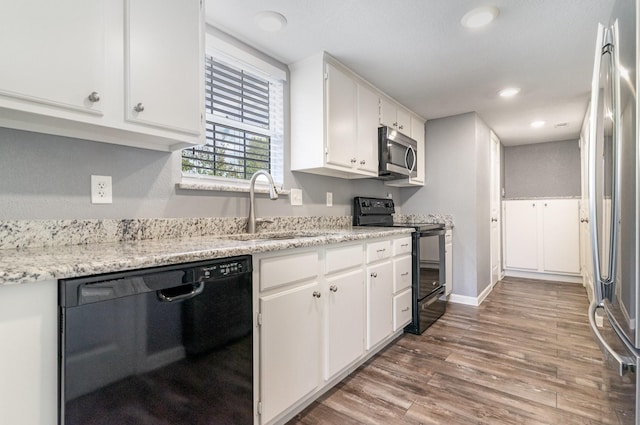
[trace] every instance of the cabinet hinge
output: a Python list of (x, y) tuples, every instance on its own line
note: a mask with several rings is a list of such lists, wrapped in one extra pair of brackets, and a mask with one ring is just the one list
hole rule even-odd
[(258, 415), (261, 415), (262, 413), (262, 404), (263, 403), (259, 402), (258, 401), (257, 410)]
[(262, 324), (262, 315), (263, 314), (259, 313), (258, 312), (257, 321), (258, 326), (261, 326)]
[(327, 72), (325, 72), (324, 75), (324, 79), (327, 80), (328, 80), (328, 76), (329, 77)]

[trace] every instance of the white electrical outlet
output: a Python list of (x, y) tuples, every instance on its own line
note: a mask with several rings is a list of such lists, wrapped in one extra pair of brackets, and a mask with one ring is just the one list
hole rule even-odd
[(91, 204), (112, 204), (112, 176), (105, 176), (91, 175)]
[(302, 204), (302, 190), (300, 189), (293, 189), (293, 187), (290, 191), (290, 201), (292, 206), (301, 206)]
[(332, 192), (326, 192), (326, 206), (328, 207), (332, 207), (333, 205), (333, 197)]

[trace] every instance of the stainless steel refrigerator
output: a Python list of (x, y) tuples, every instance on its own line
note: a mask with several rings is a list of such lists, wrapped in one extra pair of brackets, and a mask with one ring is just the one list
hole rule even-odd
[(640, 167), (638, 143), (638, 110), (636, 90), (638, 86), (637, 64), (638, 56), (638, 0), (617, 0), (613, 7), (611, 19), (599, 26), (598, 30), (592, 86), (589, 140), (589, 221), (593, 267), (593, 298), (589, 310), (589, 320), (595, 337), (607, 360), (617, 373), (605, 374), (602, 385), (606, 391), (613, 411), (620, 423), (640, 425), (637, 369), (640, 364), (640, 334), (637, 320), (640, 240), (638, 233), (640, 228), (639, 201), (638, 195)]

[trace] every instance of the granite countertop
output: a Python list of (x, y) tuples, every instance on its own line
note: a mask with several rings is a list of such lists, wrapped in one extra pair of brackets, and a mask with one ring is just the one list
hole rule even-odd
[(158, 266), (287, 249), (315, 246), (411, 233), (411, 228), (390, 228), (352, 227), (340, 229), (319, 229), (298, 231), (288, 239), (270, 239), (269, 236), (286, 236), (286, 232), (256, 234), (260, 239), (242, 240), (254, 236), (241, 234), (196, 236), (183, 238), (130, 240), (105, 243), (91, 243), (74, 245), (29, 247), (0, 250), (0, 286), (75, 277)]

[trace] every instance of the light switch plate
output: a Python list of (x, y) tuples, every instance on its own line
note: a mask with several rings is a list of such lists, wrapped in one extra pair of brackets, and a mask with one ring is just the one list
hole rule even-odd
[(293, 187), (290, 191), (290, 201), (292, 206), (301, 206), (302, 204), (302, 190), (300, 189), (293, 189)]

